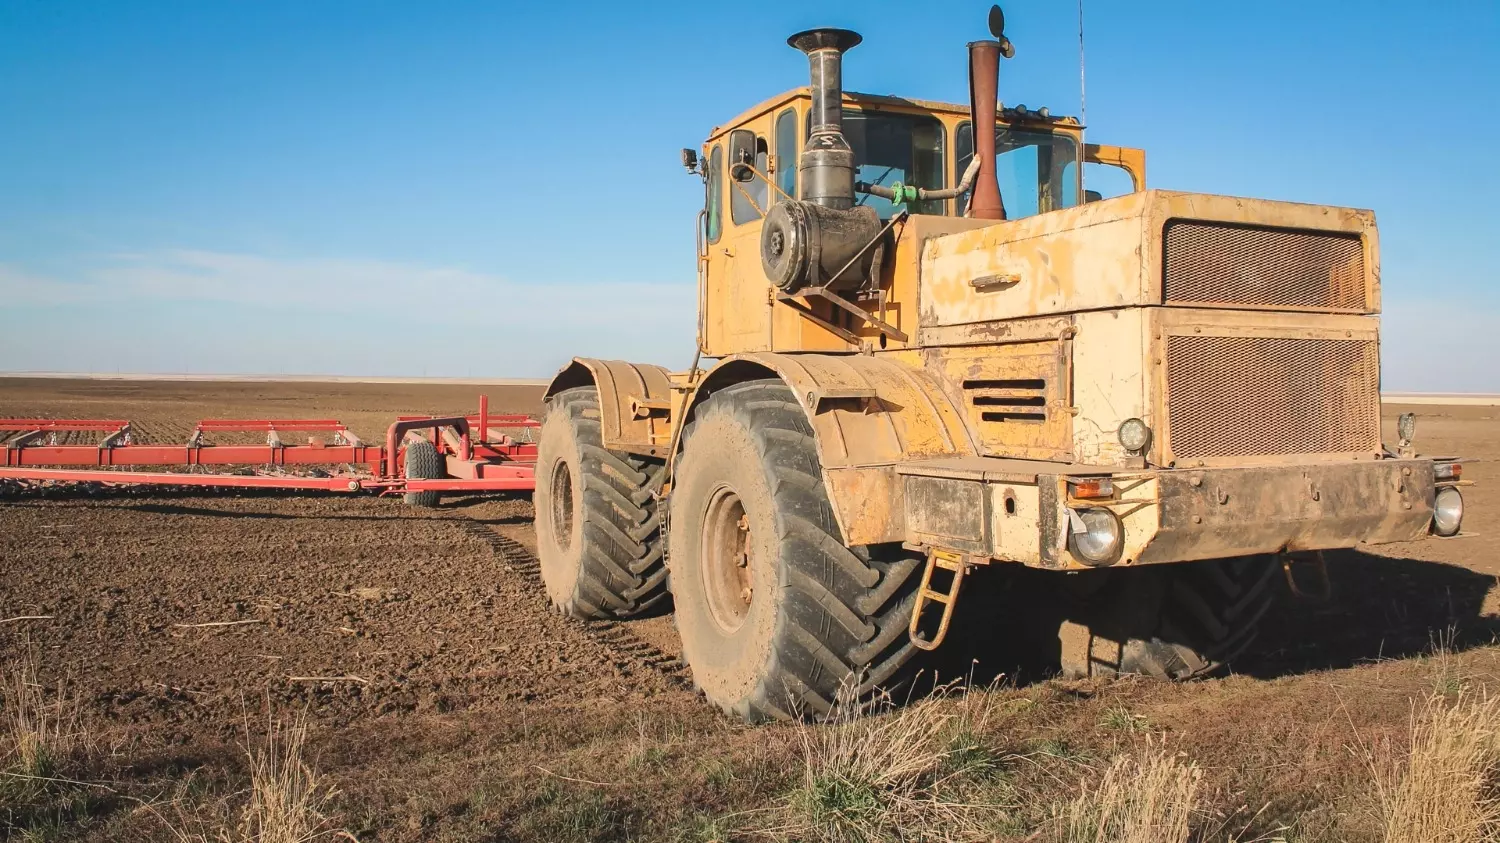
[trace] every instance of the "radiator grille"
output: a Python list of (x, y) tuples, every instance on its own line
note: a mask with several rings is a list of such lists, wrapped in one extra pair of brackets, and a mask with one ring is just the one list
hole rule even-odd
[(1367, 340), (1192, 336), (1167, 337), (1168, 436), (1172, 455), (1177, 460), (1211, 457), (1361, 452), (1379, 449), (1378, 346)]
[(1306, 231), (1190, 221), (1169, 221), (1164, 232), (1164, 300), (1170, 304), (1214, 304), (1296, 309), (1363, 311), (1367, 309), (1364, 254), (1359, 234)]

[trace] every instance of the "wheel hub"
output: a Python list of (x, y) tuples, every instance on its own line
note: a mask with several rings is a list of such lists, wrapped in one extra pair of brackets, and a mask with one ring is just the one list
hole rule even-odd
[(710, 497), (705, 511), (702, 550), (704, 588), (710, 613), (717, 624), (726, 632), (732, 632), (743, 625), (754, 599), (753, 571), (754, 557), (749, 519), (739, 495), (726, 486), (720, 486)]
[(569, 464), (560, 459), (554, 466), (548, 485), (550, 501), (549, 514), (553, 535), (558, 547), (565, 552), (570, 551), (573, 540), (574, 504), (572, 473)]

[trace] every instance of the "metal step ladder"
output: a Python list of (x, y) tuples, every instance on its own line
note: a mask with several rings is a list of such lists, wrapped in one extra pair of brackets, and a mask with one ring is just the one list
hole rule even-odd
[[(969, 565), (962, 555), (954, 552), (934, 549), (929, 554), (919, 587), (910, 622), (909, 638), (918, 649), (932, 650), (938, 647), (946, 637), (961, 587)], [(920, 628), (923, 615), (928, 606), (933, 602), (940, 603), (943, 607), (936, 631), (931, 637), (926, 636)], [(946, 591), (934, 590), (932, 583), (934, 572), (939, 569), (949, 572), (953, 575)]]

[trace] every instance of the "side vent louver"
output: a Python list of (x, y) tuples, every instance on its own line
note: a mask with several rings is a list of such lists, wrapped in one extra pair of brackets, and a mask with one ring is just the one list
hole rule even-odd
[(1019, 422), (1042, 423), (1047, 420), (1046, 379), (970, 379), (962, 381), (962, 386), (982, 422)]

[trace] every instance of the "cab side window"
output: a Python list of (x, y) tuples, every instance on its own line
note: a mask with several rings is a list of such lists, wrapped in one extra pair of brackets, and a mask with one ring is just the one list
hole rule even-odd
[(800, 138), (797, 128), (797, 114), (793, 109), (787, 109), (778, 116), (775, 127), (776, 155), (777, 169), (776, 178), (777, 186), (786, 196), (797, 197), (797, 182), (800, 147)]
[(1132, 177), (1128, 171), (1116, 165), (1088, 162), (1084, 169), (1086, 194), (1085, 201), (1089, 202), (1112, 198), (1132, 193), (1135, 189)]
[(721, 235), (722, 228), (723, 155), (722, 146), (715, 146), (710, 155), (706, 184), (706, 235), (709, 243), (717, 242)]
[[(753, 149), (753, 156), (747, 152), (745, 163), (751, 164), (755, 170), (753, 174), (748, 171), (735, 169), (734, 165), (742, 162), (731, 162), (731, 176), (735, 181), (730, 198), (732, 220), (737, 226), (760, 219), (767, 206), (769, 187), (761, 175), (766, 173), (770, 150), (764, 137), (753, 136), (753, 142), (749, 138), (739, 141), (731, 140), (731, 148)], [(731, 135), (753, 135), (749, 130), (737, 130)]]

